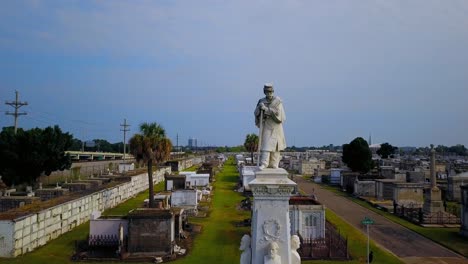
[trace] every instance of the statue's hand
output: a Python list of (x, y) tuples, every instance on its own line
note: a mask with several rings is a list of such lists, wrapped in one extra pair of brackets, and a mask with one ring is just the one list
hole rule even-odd
[(266, 111), (269, 109), (262, 103), (260, 103), (260, 106), (261, 110)]

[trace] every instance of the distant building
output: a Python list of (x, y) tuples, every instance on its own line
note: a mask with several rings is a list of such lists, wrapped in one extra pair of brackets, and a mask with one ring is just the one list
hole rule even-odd
[(189, 138), (188, 143), (188, 147), (191, 149), (196, 149), (198, 145), (197, 144), (197, 139), (195, 138)]

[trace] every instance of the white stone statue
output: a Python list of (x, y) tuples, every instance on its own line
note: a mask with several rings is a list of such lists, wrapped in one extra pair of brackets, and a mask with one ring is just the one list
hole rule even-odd
[(280, 151), (286, 149), (286, 143), (282, 124), (286, 118), (281, 99), (278, 97), (273, 95), (274, 91), (272, 84), (268, 83), (264, 85), (264, 93), (266, 97), (259, 100), (254, 113), (255, 115), (255, 125), (260, 128), (260, 145), (259, 147), (261, 152), (259, 169), (262, 170), (267, 167), (270, 168), (278, 168), (280, 159)]
[(298, 236), (296, 235), (292, 235), (291, 238), (291, 264), (299, 264), (301, 263), (301, 259), (299, 254), (296, 250), (300, 248), (300, 240)]
[(267, 249), (268, 251), (266, 255), (264, 257), (264, 264), (281, 264), (281, 256), (279, 255), (278, 254), (279, 247), (277, 243), (273, 241), (271, 241), (268, 245)]
[(244, 252), (242, 252), (240, 260), (240, 264), (251, 264), (252, 257), (251, 248), (251, 238), (249, 235), (245, 234), (241, 240), (240, 247), (239, 249)]

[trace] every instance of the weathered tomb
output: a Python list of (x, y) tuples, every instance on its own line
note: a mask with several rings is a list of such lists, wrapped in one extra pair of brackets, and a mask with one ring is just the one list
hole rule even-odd
[(325, 206), (319, 203), (311, 197), (297, 196), (291, 196), (289, 202), (289, 210), (291, 225), (291, 229), (290, 234), (295, 235), (299, 234), (303, 239), (312, 240), (325, 237)]
[(170, 210), (163, 210), (152, 208), (139, 208), (131, 211), (128, 215), (128, 253), (150, 253), (159, 256), (169, 255), (173, 253), (173, 247), (175, 244), (175, 234), (174, 230), (175, 222), (174, 212)]

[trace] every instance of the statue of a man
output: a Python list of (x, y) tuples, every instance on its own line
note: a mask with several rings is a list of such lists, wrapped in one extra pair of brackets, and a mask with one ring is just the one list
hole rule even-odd
[(239, 249), (242, 251), (240, 260), (240, 264), (251, 264), (251, 239), (249, 235), (245, 234), (242, 238), (241, 240), (240, 247)]
[(255, 115), (255, 125), (260, 128), (260, 139), (261, 143), (260, 148), (261, 153), (260, 158), (260, 169), (269, 168), (278, 168), (280, 159), (280, 151), (286, 149), (286, 144), (282, 124), (286, 118), (281, 99), (274, 95), (273, 85), (269, 83), (264, 85), (264, 91), (265, 97), (259, 100), (254, 113)]
[(281, 257), (278, 253), (279, 247), (277, 243), (273, 241), (269, 243), (267, 249), (268, 250), (266, 255), (264, 257), (264, 264), (281, 264)]
[(292, 235), (291, 238), (291, 264), (299, 264), (301, 263), (301, 259), (299, 254), (296, 250), (300, 248), (300, 241), (299, 236), (295, 235)]

